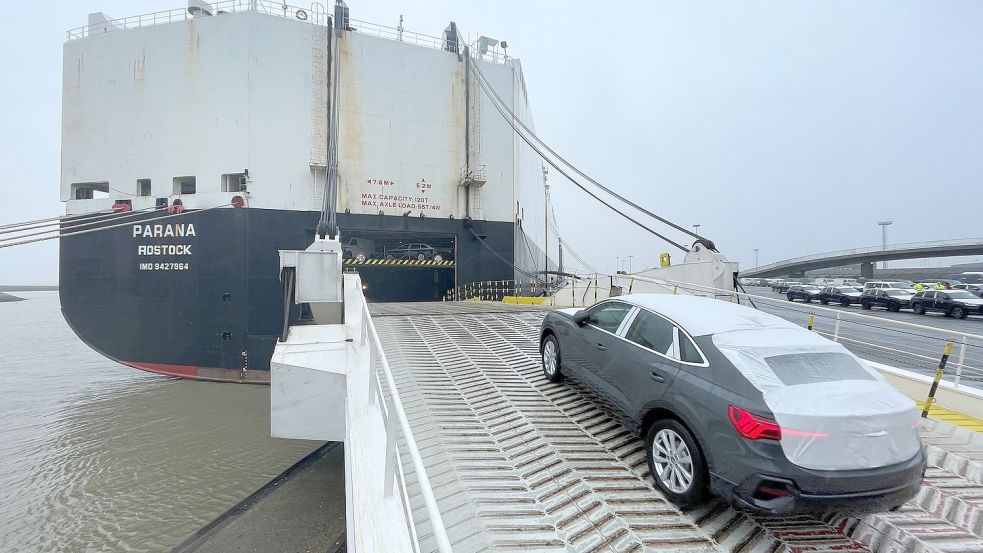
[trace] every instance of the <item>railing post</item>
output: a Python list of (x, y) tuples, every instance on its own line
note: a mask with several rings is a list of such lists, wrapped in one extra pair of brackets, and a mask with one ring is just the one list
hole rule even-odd
[(960, 383), (961, 373), (963, 367), (967, 343), (966, 335), (962, 335), (961, 344), (959, 356), (954, 381), (954, 385), (958, 387)]
[(935, 396), (939, 384), (943, 376), (945, 368), (948, 358), (951, 353), (954, 342), (951, 338), (946, 345), (927, 398), (924, 404), (922, 414), (922, 418), (928, 418), (929, 412), (935, 401)]
[(838, 342), (840, 326), (841, 318), (841, 313), (837, 312), (835, 324), (834, 328), (834, 332), (833, 341)]
[(396, 419), (395, 406), (391, 406), (391, 402), (385, 401), (390, 406), (387, 410), (388, 416), (385, 422), (386, 434), (385, 472), (384, 487), (384, 493), (385, 497), (391, 497), (393, 492), (396, 456), (395, 453), (396, 439), (395, 435), (396, 425)]
[(378, 367), (377, 353), (374, 339), (370, 344), (369, 351), (370, 349), (369, 380), (369, 401), (370, 405), (376, 405), (376, 380), (377, 380), (376, 376)]

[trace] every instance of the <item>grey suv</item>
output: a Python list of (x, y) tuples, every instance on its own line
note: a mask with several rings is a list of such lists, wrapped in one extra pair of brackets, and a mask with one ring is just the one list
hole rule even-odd
[(542, 323), (540, 344), (545, 377), (555, 383), (570, 375), (592, 388), (629, 428), (644, 437), (649, 469), (661, 493), (683, 507), (698, 504), (709, 492), (761, 512), (776, 513), (834, 509), (873, 511), (898, 507), (917, 493), (927, 464), (917, 431), (919, 417), (914, 403), (887, 384), (879, 374), (839, 345), (780, 318), (742, 306), (706, 298), (679, 295), (640, 294), (608, 299), (584, 310), (562, 309), (549, 312)]

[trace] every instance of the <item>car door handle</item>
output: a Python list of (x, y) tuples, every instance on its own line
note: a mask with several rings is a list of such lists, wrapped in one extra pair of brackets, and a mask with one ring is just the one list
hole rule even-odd
[(659, 374), (655, 372), (650, 372), (650, 377), (657, 382), (664, 383), (666, 379)]
[(607, 349), (606, 346), (600, 343), (597, 343), (596, 346), (598, 350), (602, 350), (603, 351)]

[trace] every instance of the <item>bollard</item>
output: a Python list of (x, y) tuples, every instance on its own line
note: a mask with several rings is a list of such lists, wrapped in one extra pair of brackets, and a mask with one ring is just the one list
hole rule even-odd
[(676, 295), (677, 293), (678, 287), (677, 285), (673, 285), (673, 295)]
[(946, 345), (932, 384), (928, 396), (925, 401), (922, 413), (922, 418), (927, 418), (929, 413), (930, 408), (934, 405), (936, 392), (943, 375), (948, 358), (951, 353), (954, 344), (954, 340), (950, 339)]
[(966, 336), (962, 335), (961, 346), (954, 380), (954, 384), (957, 388), (960, 383), (961, 374), (965, 358), (966, 346)]
[(814, 322), (814, 317), (815, 319), (814, 313), (810, 312), (807, 324), (807, 330), (813, 330)]
[(840, 312), (837, 312), (834, 330), (833, 342), (838, 342), (840, 328), (841, 314)]

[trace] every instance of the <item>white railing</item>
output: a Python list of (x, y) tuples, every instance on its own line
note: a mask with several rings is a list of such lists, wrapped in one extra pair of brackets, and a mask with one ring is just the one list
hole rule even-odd
[(401, 453), (397, 441), (397, 432), (402, 434), (409, 460), (413, 467), (437, 545), (439, 553), (452, 553), (449, 539), (421, 456), (400, 398), (397, 386), (367, 305), (362, 297), (362, 326), (361, 345), (369, 344), (369, 401), (371, 405), (379, 404), (386, 430), (385, 467), (385, 495), (391, 497), (394, 482), (398, 484), (410, 539), (416, 553), (420, 553), (420, 547), (402, 465)]
[(752, 268), (745, 271), (750, 273), (768, 270), (802, 262), (870, 253), (886, 253), (897, 252), (905, 250), (925, 248), (983, 245), (983, 238), (943, 240), (896, 244), (885, 247), (881, 246), (873, 246), (827, 252), (796, 257)]
[[(131, 29), (188, 20), (195, 18), (186, 7), (167, 10), (114, 19), (104, 22), (83, 26), (67, 31), (68, 40), (78, 39), (119, 30)], [(281, 2), (266, 0), (222, 0), (210, 3), (213, 10), (212, 16), (219, 16), (230, 13), (253, 11), (295, 20), (314, 23), (312, 16), (312, 7), (304, 8), (294, 6)]]
[(349, 19), (349, 25), (352, 31), (387, 39), (430, 48), (439, 49), (444, 49), (446, 44), (442, 38), (414, 32), (404, 30), (398, 27), (392, 27), (354, 19)]

